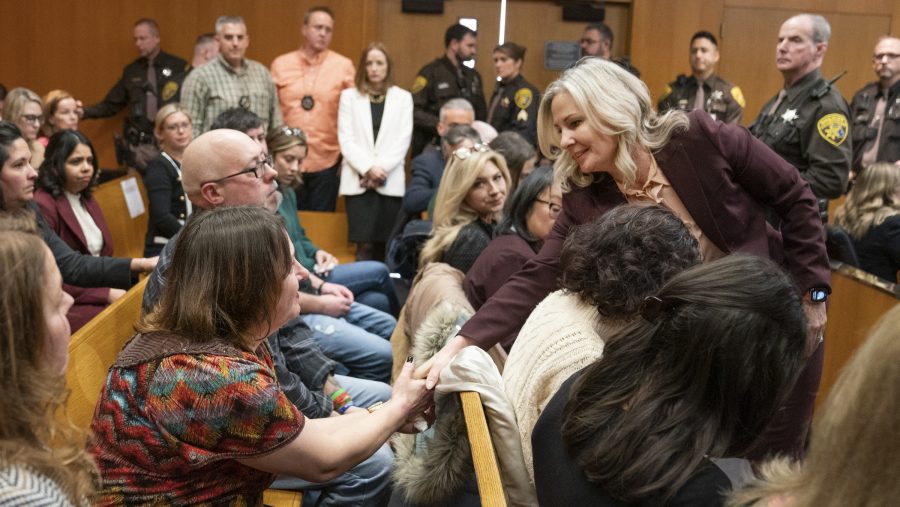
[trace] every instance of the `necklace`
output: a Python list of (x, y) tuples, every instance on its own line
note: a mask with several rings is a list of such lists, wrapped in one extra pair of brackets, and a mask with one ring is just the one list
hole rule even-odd
[(379, 104), (384, 102), (386, 97), (386, 95), (385, 94), (379, 95), (375, 95), (369, 94), (369, 101), (374, 104)]

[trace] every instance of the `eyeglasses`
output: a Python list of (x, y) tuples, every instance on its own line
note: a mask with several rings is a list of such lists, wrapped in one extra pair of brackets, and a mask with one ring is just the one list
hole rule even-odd
[(460, 160), (465, 160), (475, 153), (481, 153), (486, 152), (490, 150), (489, 146), (483, 143), (477, 143), (470, 148), (468, 147), (463, 147), (458, 149), (453, 152), (453, 156), (454, 156)]
[(558, 216), (562, 209), (562, 206), (559, 204), (537, 198), (536, 197), (535, 202), (546, 204), (548, 207), (549, 212), (552, 217)]
[(180, 130), (186, 130), (192, 127), (191, 122), (182, 122), (180, 123), (167, 125), (164, 127), (166, 131), (173, 132)]
[(878, 53), (873, 56), (873, 62), (879, 62), (886, 58), (888, 61), (892, 61), (898, 58), (900, 58), (900, 54), (894, 53)]
[(301, 137), (305, 137), (304, 132), (300, 128), (285, 126), (281, 127), (281, 133), (286, 136)]
[(258, 179), (264, 175), (267, 167), (272, 169), (273, 165), (273, 159), (271, 155), (267, 155), (262, 159), (257, 161), (256, 165), (218, 179), (207, 181), (203, 183), (204, 185), (208, 183), (220, 183), (225, 180), (244, 174), (251, 173)]
[(41, 115), (24, 114), (20, 116), (28, 123), (33, 123), (42, 124), (45, 116)]

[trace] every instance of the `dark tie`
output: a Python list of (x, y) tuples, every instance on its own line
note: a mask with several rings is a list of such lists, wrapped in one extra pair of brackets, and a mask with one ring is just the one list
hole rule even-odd
[(493, 118), (495, 111), (501, 100), (504, 95), (504, 86), (499, 84), (495, 94), (491, 102), (488, 114), (487, 121), (490, 124)]
[(147, 81), (148, 85), (147, 89), (146, 106), (146, 116), (151, 122), (154, 122), (158, 107), (157, 96), (157, 78), (153, 59), (148, 60), (147, 77)]
[(695, 97), (695, 101), (693, 109), (705, 110), (705, 91), (703, 82), (698, 81), (698, 89)]
[(773, 105), (768, 112), (768, 115), (772, 115), (776, 112), (786, 96), (786, 90), (782, 89), (778, 94), (777, 99)]
[(870, 122), (869, 127), (877, 129), (876, 136), (865, 149), (861, 162), (862, 167), (866, 167), (871, 164), (877, 161), (877, 154), (881, 136), (884, 116), (886, 108), (886, 94), (883, 94), (877, 101), (872, 121)]

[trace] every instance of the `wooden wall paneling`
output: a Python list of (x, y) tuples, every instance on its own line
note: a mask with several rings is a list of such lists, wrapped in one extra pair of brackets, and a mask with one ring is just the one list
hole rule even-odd
[[(398, 85), (407, 88), (411, 87), (417, 72), (423, 66), (444, 53), (443, 37), (446, 28), (462, 17), (476, 17), (479, 21), (479, 46), (476, 58), (476, 68), (482, 76), (487, 101), (492, 93), (495, 74), (491, 59), (493, 47), (498, 44), (500, 3), (494, 0), (450, 0), (444, 3), (444, 13), (440, 15), (402, 13), (401, 0), (383, 0), (379, 3), (378, 30), (381, 40), (392, 54), (395, 67), (395, 79)], [(579, 40), (585, 23), (562, 21), (562, 11), (559, 5), (550, 1), (512, 0), (507, 3), (506, 40), (515, 42), (527, 48), (522, 74), (542, 91), (560, 73), (543, 69), (543, 48), (545, 40)], [(613, 51), (615, 55), (627, 54), (629, 47), (630, 1), (607, 1), (606, 20), (616, 34)], [(412, 27), (406, 30), (397, 27)]]
[[(374, 38), (377, 25), (377, 0), (268, 0), (264, 3), (235, 0), (208, 0), (201, 2), (187, 2), (175, 0), (156, 0), (152, 2), (133, 0), (43, 0), (36, 2), (22, 2), (14, 0), (0, 0), (0, 28), (7, 43), (0, 45), (0, 82), (9, 87), (26, 86), (41, 95), (54, 88), (66, 89), (88, 104), (101, 100), (120, 76), (124, 66), (137, 57), (132, 40), (132, 23), (142, 17), (152, 17), (160, 23), (163, 50), (191, 61), (195, 37), (201, 33), (213, 31), (215, 19), (222, 14), (242, 15), (247, 22), (252, 41), (247, 56), (268, 66), (277, 55), (299, 47), (303, 14), (312, 5), (327, 5), (335, 12), (336, 26), (332, 48), (355, 61), (366, 44)], [(99, 162), (105, 167), (115, 166), (112, 135), (121, 131), (122, 119), (122, 115), (113, 118), (85, 121), (79, 126), (97, 146)]]
[[(783, 21), (802, 11), (777, 9), (764, 9), (740, 7), (726, 7), (723, 20), (723, 43), (719, 68), (720, 74), (741, 87), (747, 102), (744, 118), (744, 125), (750, 125), (758, 114), (763, 104), (783, 86), (783, 79), (775, 67), (774, 61), (778, 30)], [(832, 35), (822, 68), (823, 75), (829, 79), (846, 69), (848, 73), (835, 84), (846, 99), (850, 99), (855, 91), (874, 78), (870, 56), (876, 40), (880, 35), (889, 32), (891, 18), (882, 14), (854, 14), (817, 11), (827, 18), (832, 28)]]
[[(634, 0), (632, 5), (631, 50), (632, 60), (639, 69), (655, 103), (667, 84), (675, 79), (678, 74), (690, 74), (690, 68), (688, 62), (690, 38), (698, 30), (707, 30), (718, 35), (723, 10), (723, 0), (686, 0), (670, 1), (648, 0)], [(721, 40), (720, 46), (731, 43)]]
[(723, 0), (726, 7), (744, 7), (792, 10), (800, 12), (859, 13), (890, 13), (897, 5), (896, 0), (855, 0), (851, 1), (843, 0)]

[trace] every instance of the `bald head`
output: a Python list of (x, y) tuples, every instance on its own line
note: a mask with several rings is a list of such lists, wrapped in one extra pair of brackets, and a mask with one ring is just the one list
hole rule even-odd
[[(274, 179), (276, 172), (268, 166), (261, 178), (250, 172), (232, 176), (245, 170), (257, 166), (264, 155), (259, 145), (244, 133), (235, 130), (219, 129), (206, 132), (192, 141), (184, 151), (182, 165), (182, 183), (185, 191), (193, 204), (200, 208), (208, 209), (223, 205), (265, 205), (267, 196), (274, 191)], [(220, 179), (220, 183), (206, 184)]]

